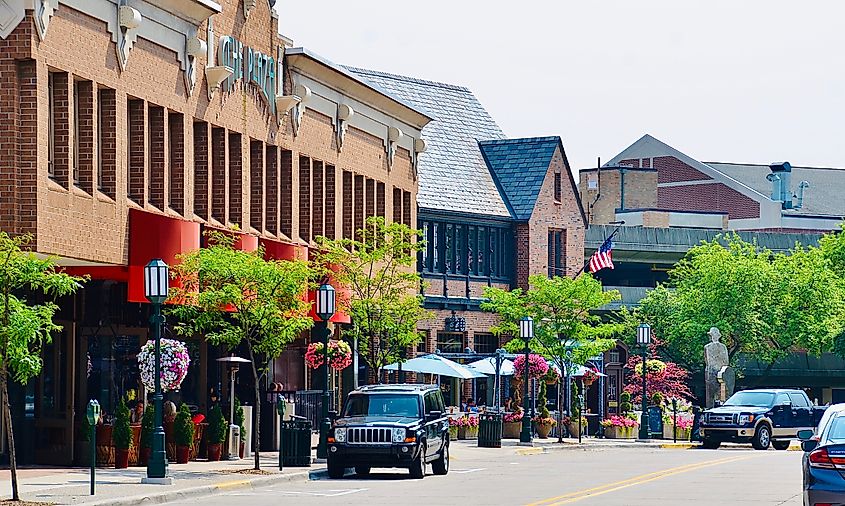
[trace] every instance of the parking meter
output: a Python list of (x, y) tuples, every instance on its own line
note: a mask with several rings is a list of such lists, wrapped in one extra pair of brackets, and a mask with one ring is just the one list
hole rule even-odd
[(91, 459), (90, 482), (90, 495), (95, 495), (95, 477), (96, 455), (96, 427), (99, 421), (101, 412), (101, 408), (97, 400), (90, 400), (87, 406), (86, 412), (86, 416), (91, 432), (90, 438), (91, 442)]
[(277, 398), (276, 407), (277, 412), (283, 420), (286, 412), (286, 402), (285, 398), (281, 395), (280, 394)]

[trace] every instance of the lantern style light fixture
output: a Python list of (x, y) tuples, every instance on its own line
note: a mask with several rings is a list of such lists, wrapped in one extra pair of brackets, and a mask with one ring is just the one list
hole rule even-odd
[(167, 475), (167, 460), (165, 446), (165, 433), (163, 427), (163, 398), (161, 386), (161, 327), (164, 322), (164, 318), (161, 314), (161, 305), (168, 299), (169, 289), (169, 267), (162, 259), (153, 259), (144, 267), (144, 280), (145, 296), (152, 304), (152, 314), (150, 318), (151, 335), (155, 343), (155, 374), (154, 405), (154, 431), (152, 435), (152, 450), (147, 467), (147, 475), (141, 483), (166, 484), (171, 484), (172, 480)]
[(321, 320), (325, 322), (329, 320), (334, 316), (336, 309), (336, 292), (333, 286), (329, 284), (322, 284), (316, 291), (316, 314)]
[(332, 422), (329, 415), (330, 394), (329, 389), (330, 374), (329, 357), (329, 342), (331, 331), (328, 326), (328, 321), (334, 316), (336, 309), (336, 291), (332, 285), (325, 283), (319, 286), (315, 294), (315, 313), (322, 323), (314, 328), (314, 343), (321, 339), (324, 344), (324, 382), (322, 394), (322, 416), (317, 453), (318, 458), (327, 458), (327, 440)]
[(520, 438), (520, 443), (531, 443), (532, 439), (531, 418), (529, 414), (529, 354), (530, 350), (529, 345), (530, 341), (534, 336), (534, 320), (529, 316), (525, 316), (519, 321), (520, 337), (525, 342), (524, 355), (524, 387), (522, 428)]
[(646, 323), (641, 323), (637, 328), (637, 344), (642, 347), (642, 413), (640, 422), (639, 439), (649, 439), (649, 422), (647, 392), (647, 359), (648, 347), (651, 342), (651, 327)]

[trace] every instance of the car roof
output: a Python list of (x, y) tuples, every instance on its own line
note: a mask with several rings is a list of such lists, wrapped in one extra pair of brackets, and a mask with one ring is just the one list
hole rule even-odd
[(750, 392), (773, 393), (805, 393), (801, 390), (797, 389), (770, 388), (772, 389), (755, 389), (741, 390), (734, 393), (746, 392)]
[(439, 390), (439, 385), (421, 384), (387, 384), (385, 385), (366, 385), (352, 391), (351, 394), (360, 393), (414, 393), (416, 394)]

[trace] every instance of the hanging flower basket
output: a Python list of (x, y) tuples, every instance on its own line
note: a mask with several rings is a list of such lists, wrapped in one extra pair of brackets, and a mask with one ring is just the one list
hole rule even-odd
[[(544, 377), (548, 372), (549, 366), (545, 359), (541, 356), (536, 354), (528, 354), (528, 372), (530, 378), (537, 379)], [(525, 371), (524, 367), (525, 363), (525, 355), (518, 355), (514, 360), (515, 375), (522, 379)]]
[(548, 372), (543, 376), (543, 380), (545, 381), (547, 385), (555, 385), (559, 381), (560, 377), (558, 371), (552, 367), (549, 367)]
[[(332, 340), (329, 343), (328, 357), (330, 368), (337, 370), (342, 370), (352, 364), (352, 350), (349, 344), (344, 341)], [(305, 355), (306, 364), (312, 369), (316, 369), (323, 365), (325, 357), (324, 343), (310, 343)]]
[[(160, 347), (161, 351), (160, 374), (162, 392), (178, 390), (186, 376), (190, 362), (190, 358), (187, 348), (183, 342), (171, 339), (161, 339)], [(141, 349), (137, 357), (140, 371), (141, 379), (147, 390), (155, 391), (155, 341), (149, 340)]]
[(594, 383), (599, 377), (597, 371), (593, 369), (587, 369), (582, 378), (582, 381), (586, 388)]

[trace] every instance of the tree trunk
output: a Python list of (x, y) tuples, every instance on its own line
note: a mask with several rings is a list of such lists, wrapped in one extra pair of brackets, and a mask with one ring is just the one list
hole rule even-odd
[(254, 466), (254, 470), (260, 470), (260, 405), (261, 407), (260, 390), (259, 377), (256, 362), (251, 343), (247, 341), (254, 381), (255, 411), (255, 415), (253, 419), (253, 433)]
[(0, 371), (0, 389), (2, 389), (3, 402), (2, 405), (2, 414), (5, 420), (7, 428), (7, 436), (9, 448), (10, 463), (12, 492), (12, 501), (20, 501), (18, 489), (15, 446), (10, 407), (8, 396), (8, 378), (6, 370), (4, 366)]

